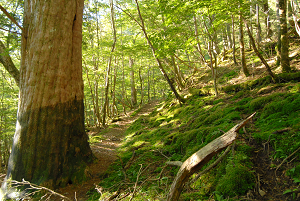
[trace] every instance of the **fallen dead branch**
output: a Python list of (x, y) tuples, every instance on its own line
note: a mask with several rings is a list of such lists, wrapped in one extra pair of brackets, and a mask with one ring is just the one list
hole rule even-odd
[(281, 164), (280, 164), (276, 167), (275, 174), (275, 176), (277, 171), (283, 164), (284, 163), (292, 156), (300, 150), (300, 147), (296, 150), (282, 161)]
[(137, 177), (134, 187), (134, 189), (131, 197), (129, 201), (131, 201), (134, 197), (137, 189), (137, 185), (139, 180), (140, 174), (141, 176), (142, 165), (141, 163), (140, 165), (141, 167), (140, 167)]
[(216, 166), (217, 166), (218, 163), (224, 159), (226, 155), (230, 152), (231, 146), (228, 146), (221, 156), (213, 163), (204, 170), (198, 174), (197, 175), (194, 179), (189, 182), (188, 186), (192, 184), (198, 180), (200, 176), (204, 175), (206, 173)]
[(180, 166), (184, 163), (183, 162), (179, 161), (168, 161), (167, 160), (166, 165), (175, 166)]
[(235, 140), (237, 136), (237, 132), (257, 113), (254, 113), (240, 123), (236, 125), (227, 132), (221, 136), (211, 142), (188, 158), (182, 165), (177, 174), (170, 188), (169, 193), (167, 197), (167, 201), (177, 201), (185, 184), (188, 180), (190, 176), (200, 169), (215, 155), (220, 152), (225, 148), (232, 144)]
[[(41, 197), (49, 197), (45, 199), (48, 200), (49, 200), (52, 195), (57, 196), (63, 199), (64, 200), (71, 201), (71, 199), (50, 189), (45, 187), (34, 184), (24, 180), (23, 178), (22, 182), (17, 181), (13, 180), (9, 181), (5, 181), (13, 186), (13, 189), (16, 189), (16, 193), (17, 192), (17, 188), (22, 186), (26, 186), (26, 190), (30, 191), (34, 191), (30, 193), (22, 192), (20, 192), (20, 198), (18, 196), (18, 199), (21, 199), (30, 197), (39, 192), (43, 191), (47, 192)], [(8, 194), (7, 196), (9, 196)], [(50, 195), (47, 195), (48, 194)], [(75, 199), (76, 201), (76, 198)]]

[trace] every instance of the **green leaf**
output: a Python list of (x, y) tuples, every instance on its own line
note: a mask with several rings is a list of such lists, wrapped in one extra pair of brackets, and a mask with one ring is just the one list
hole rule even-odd
[(290, 193), (293, 191), (290, 189), (288, 189), (282, 193), (284, 194), (282, 195)]

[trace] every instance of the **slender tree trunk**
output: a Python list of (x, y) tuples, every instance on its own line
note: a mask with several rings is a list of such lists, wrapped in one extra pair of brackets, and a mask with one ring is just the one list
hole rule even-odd
[[(25, 180), (37, 184), (53, 188), (84, 180), (87, 163), (92, 162), (93, 156), (88, 143), (88, 137), (85, 132), (84, 121), (83, 86), (81, 57), (82, 31), (83, 0), (70, 1), (60, 0), (50, 0), (46, 1), (24, 1), (24, 17), (23, 21), (24, 31), (22, 35), (20, 82), (19, 102), (16, 129), (12, 150), (9, 160), (8, 169), (6, 178), (19, 181)], [(7, 187), (7, 182), (2, 187), (5, 191)]]
[(269, 9), (268, 0), (265, 0), (263, 7), (264, 8), (265, 18), (266, 34), (266, 38), (268, 38), (269, 39), (272, 35), (271, 25), (270, 18)]
[(112, 102), (113, 107), (113, 111), (112, 115), (114, 118), (117, 114), (118, 116), (118, 111), (115, 109), (117, 108), (116, 105), (116, 98), (115, 94), (116, 90), (117, 74), (117, 67), (118, 65), (116, 61), (116, 57), (115, 60), (115, 64), (114, 68), (113, 83), (112, 96), (113, 104)]
[(147, 70), (147, 89), (148, 99), (148, 103), (149, 103), (151, 99), (150, 88), (151, 90), (150, 77), (150, 69), (151, 71), (150, 62)]
[[(99, 80), (98, 70), (99, 60), (99, 51), (96, 51), (97, 58), (94, 58), (95, 63), (94, 66), (94, 74), (95, 78), (94, 83), (95, 90), (94, 88), (95, 100), (95, 114), (97, 118), (96, 126), (99, 127), (102, 121), (100, 113), (99, 102), (99, 94), (98, 90), (99, 86), (98, 84)], [(96, 5), (96, 30), (97, 46), (99, 50), (100, 48), (100, 44), (99, 29), (98, 12), (98, 8)]]
[(281, 66), (282, 72), (291, 72), (291, 70), (289, 60), (289, 44), (287, 28), (287, 16), (286, 18), (287, 12), (287, 0), (280, 0), (279, 3), (279, 7), (280, 23), (281, 41)]
[(111, 18), (111, 22), (113, 34), (113, 44), (111, 50), (111, 54), (109, 58), (106, 72), (105, 87), (105, 96), (103, 108), (103, 112), (102, 125), (105, 126), (106, 124), (106, 116), (108, 111), (109, 103), (108, 104), (109, 100), (108, 96), (109, 94), (109, 78), (111, 67), (113, 53), (115, 49), (116, 41), (116, 33), (115, 24), (114, 17), (115, 19), (113, 4), (113, 0), (110, 0)]
[(235, 28), (234, 15), (232, 15), (232, 42), (233, 46), (232, 44), (233, 52), (233, 60), (235, 65), (237, 65), (236, 56), (236, 50), (235, 35)]
[[(249, 24), (251, 33), (252, 35), (253, 33), (252, 18), (253, 10), (253, 5), (254, 5), (252, 1), (253, 0), (250, 0), (250, 18), (249, 16), (250, 22), (250, 26)], [(249, 49), (252, 49), (252, 44), (253, 43), (249, 42)]]
[(137, 93), (135, 85), (134, 67), (134, 62), (132, 58), (130, 57), (129, 56), (129, 61), (130, 73), (131, 93), (131, 103), (133, 107), (136, 107), (137, 103)]
[(223, 34), (223, 56), (222, 60), (225, 60), (226, 56), (226, 47), (228, 47), (227, 35), (226, 31), (226, 27), (224, 27), (223, 32), (222, 36)]
[(93, 114), (93, 119), (96, 125), (97, 125), (97, 116), (95, 115), (96, 107), (95, 98), (92, 85), (91, 84), (91, 80), (90, 82), (88, 70), (86, 67), (86, 73), (87, 79), (89, 86), (92, 100), (94, 115)]
[(193, 16), (194, 22), (195, 35), (197, 42), (197, 48), (196, 48), (198, 51), (200, 55), (201, 60), (203, 63), (207, 63), (206, 62), (203, 52), (202, 54), (201, 44), (200, 43), (198, 30), (197, 19), (195, 15)]
[(20, 73), (18, 69), (15, 66), (10, 56), (8, 51), (5, 47), (1, 40), (0, 41), (0, 62), (2, 63), (4, 67), (14, 79), (17, 85), (19, 86), (20, 78)]
[[(210, 21), (210, 26), (212, 27), (213, 31), (212, 36), (213, 46), (214, 48), (213, 50), (218, 56), (221, 52), (218, 45), (218, 38), (217, 34), (218, 34), (213, 24), (213, 20), (212, 17), (214, 17), (209, 15), (208, 17)], [(205, 24), (205, 21), (204, 22)]]
[(261, 28), (260, 21), (259, 16), (260, 18), (259, 11), (259, 4), (256, 4), (256, 26), (257, 24), (256, 33), (256, 38), (258, 46), (258, 48), (260, 48), (260, 44), (262, 39), (261, 36)]
[(250, 75), (246, 65), (245, 50), (244, 39), (243, 24), (242, 15), (240, 12), (240, 24), (239, 28), (240, 38), (240, 52), (242, 68), (244, 74), (247, 78)]
[(278, 23), (277, 28), (277, 53), (276, 66), (279, 66), (281, 62), (281, 33), (280, 20), (280, 16), (279, 11), (280, 13), (280, 7), (279, 5), (281, 0), (276, 0), (276, 4), (277, 10), (276, 14)]
[[(126, 116), (126, 108), (125, 104), (123, 104), (124, 103), (126, 102), (126, 97), (125, 82), (125, 68), (124, 59), (123, 50), (121, 50), (122, 52), (122, 58), (121, 56), (122, 62), (122, 98), (121, 102), (122, 102), (123, 110), (123, 111)], [(121, 46), (123, 46), (123, 38), (122, 25), (121, 28)]]
[[(3, 169), (2, 171), (2, 167), (3, 161), (2, 163), (2, 158), (4, 154), (2, 152), (2, 143), (0, 143), (0, 173), (2, 173)], [(2, 124), (0, 124), (0, 135), (2, 140), (4, 136), (3, 137), (2, 128)], [(1, 121), (1, 117), (0, 119)]]
[[(123, 66), (122, 71), (122, 102), (126, 102), (127, 97), (126, 99), (125, 81), (125, 68), (123, 54), (122, 56), (122, 68)], [(122, 104), (123, 106), (123, 111), (126, 116), (126, 108), (124, 104)]]
[(244, 19), (244, 22), (246, 26), (247, 31), (251, 42), (254, 50), (257, 55), (265, 66), (269, 75), (271, 76), (274, 82), (278, 82), (278, 78), (277, 77), (271, 70), (271, 69), (268, 64), (260, 53), (256, 47), (254, 38), (253, 37), (248, 26), (247, 22)]
[(139, 69), (139, 76), (140, 82), (141, 94), (141, 98), (140, 105), (144, 104), (143, 103), (144, 94), (143, 87), (143, 79), (141, 73), (141, 66)]
[[(215, 95), (218, 96), (218, 92), (217, 87), (216, 77), (217, 59), (216, 52), (215, 54), (212, 50), (212, 42), (209, 42), (208, 49), (209, 54), (210, 58), (210, 63), (212, 75), (212, 77), (214, 81), (214, 83)], [(213, 57), (214, 56), (215, 61), (213, 64)], [(214, 66), (215, 63), (215, 68)]]
[(155, 71), (153, 67), (152, 69), (152, 79), (153, 85), (152, 83), (153, 87), (153, 96), (155, 100), (156, 98), (156, 92), (155, 85), (156, 87), (155, 82)]
[(226, 24), (227, 34), (228, 48), (229, 49), (231, 49), (233, 45), (232, 39), (231, 35), (230, 24)]
[[(203, 23), (207, 33), (209, 40), (213, 42), (213, 48), (214, 46), (213, 51), (215, 51), (218, 55), (220, 52), (220, 50), (218, 46), (216, 34), (215, 31), (213, 35), (211, 35), (205, 21), (204, 17), (202, 15), (203, 21)], [(212, 21), (210, 17), (209, 16), (210, 22), (212, 25)]]
[(141, 14), (138, 2), (138, 0), (135, 0), (137, 7), (138, 12), (141, 23), (139, 23), (146, 39), (152, 51), (154, 58), (155, 58), (160, 70), (170, 87), (175, 96), (180, 102), (184, 103), (185, 101), (185, 99), (180, 96), (177, 91), (173, 85), (173, 84), (169, 78), (169, 77), (166, 72), (159, 58), (157, 57), (154, 46), (152, 44), (149, 38), (145, 28), (144, 21)]
[(173, 68), (176, 82), (178, 86), (178, 87), (180, 90), (184, 88), (184, 86), (180, 70), (179, 70), (177, 65), (176, 64), (174, 56), (171, 56), (171, 61)]

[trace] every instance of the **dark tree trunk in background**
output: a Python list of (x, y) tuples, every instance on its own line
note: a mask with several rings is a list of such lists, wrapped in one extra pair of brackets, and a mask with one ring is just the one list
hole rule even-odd
[[(92, 161), (93, 157), (84, 128), (84, 116), (82, 68), (81, 59), (82, 30), (83, 0), (70, 1), (64, 0), (50, 0), (46, 1), (24, 1), (24, 19), (23, 23), (24, 31), (22, 37), (21, 58), (19, 106), (18, 110), (16, 131), (8, 166), (7, 179), (20, 181), (24, 179), (31, 182), (53, 188), (81, 181), (85, 178), (85, 173), (88, 163)], [(5, 182), (3, 188), (7, 187)]]
[(234, 15), (232, 15), (232, 42), (233, 54), (232, 52), (233, 56), (233, 60), (235, 65), (237, 65), (236, 56), (236, 54), (235, 47), (236, 49), (235, 45), (236, 47), (235, 38), (235, 27), (234, 29), (235, 24), (234, 19)]
[(134, 61), (130, 56), (129, 58), (130, 74), (130, 81), (131, 85), (130, 83), (131, 89), (131, 103), (133, 107), (137, 106), (137, 93), (135, 85), (134, 67)]
[(281, 31), (280, 24), (279, 5), (280, 1), (283, 1), (281, 0), (276, 0), (276, 6), (277, 8), (276, 15), (278, 23), (277, 28), (277, 45), (276, 49), (277, 51), (276, 66), (279, 66), (281, 62)]
[(240, 53), (242, 68), (244, 74), (247, 78), (250, 75), (246, 65), (245, 50), (244, 39), (243, 22), (242, 18), (242, 14), (240, 12), (240, 24), (239, 28), (240, 38)]
[(272, 33), (271, 27), (270, 16), (269, 11), (269, 7), (268, 0), (265, 0), (265, 2), (263, 6), (265, 15), (265, 19), (266, 31), (266, 38), (270, 38), (271, 37), (273, 32)]
[(256, 38), (257, 44), (259, 49), (260, 48), (260, 44), (262, 39), (261, 36), (261, 28), (259, 16), (259, 4), (256, 4), (256, 27), (257, 25), (256, 30)]
[(280, 0), (279, 3), (279, 8), (280, 24), (281, 42), (281, 64), (282, 72), (290, 72), (291, 70), (289, 62), (289, 45), (287, 29), (287, 16), (286, 18), (287, 12), (287, 0)]

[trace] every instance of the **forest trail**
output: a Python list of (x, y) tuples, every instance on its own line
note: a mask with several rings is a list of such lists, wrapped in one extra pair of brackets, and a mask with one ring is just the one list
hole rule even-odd
[[(94, 163), (90, 165), (90, 170), (88, 173), (90, 179), (78, 185), (68, 185), (67, 187), (58, 189), (57, 192), (71, 199), (71, 200), (84, 201), (88, 199), (87, 192), (95, 187), (102, 180), (98, 177), (105, 172), (108, 168), (117, 158), (117, 154), (116, 149), (121, 145), (122, 140), (125, 136), (125, 132), (132, 122), (133, 122), (137, 119), (142, 115), (147, 115), (151, 113), (159, 102), (160, 101), (153, 101), (141, 107), (137, 113), (133, 116), (130, 115), (135, 111), (128, 112), (126, 116), (121, 116), (121, 121), (113, 122), (107, 129), (102, 129), (92, 128), (88, 134), (94, 137), (98, 137), (101, 139), (91, 143), (91, 148), (94, 154), (98, 160)], [(61, 200), (60, 198), (55, 200)], [(101, 132), (101, 135), (98, 134)]]

